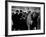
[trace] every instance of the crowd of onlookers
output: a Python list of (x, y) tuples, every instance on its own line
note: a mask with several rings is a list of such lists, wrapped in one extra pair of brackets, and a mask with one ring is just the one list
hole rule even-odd
[[(18, 9), (17, 11), (16, 9), (16, 14), (12, 13), (12, 19), (13, 23), (12, 30), (27, 30), (28, 29), (26, 23), (26, 15), (25, 17), (26, 13), (21, 10), (20, 9), (20, 14)], [(23, 13), (22, 14), (22, 12), (23, 12)]]
[[(27, 26), (27, 17), (29, 15), (31, 11), (28, 11), (28, 13), (27, 13), (21, 10), (19, 11), (19, 10), (14, 11), (16, 12), (16, 14), (14, 14), (14, 12), (12, 13), (12, 21), (13, 21), (12, 30), (28, 30), (28, 26)], [(35, 26), (36, 27), (36, 30), (38, 26), (37, 25), (39, 23), (39, 25), (40, 25), (40, 17), (39, 17), (39, 19), (38, 19), (38, 16), (40, 16), (39, 13), (36, 12), (34, 12), (31, 14), (31, 18), (33, 22), (32, 22), (32, 25), (30, 24), (30, 30), (33, 30)], [(40, 29), (40, 26), (39, 26)], [(39, 22), (38, 21), (39, 21)]]

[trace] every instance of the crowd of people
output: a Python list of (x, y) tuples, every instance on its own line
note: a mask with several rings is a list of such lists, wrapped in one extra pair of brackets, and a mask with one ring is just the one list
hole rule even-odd
[(26, 13), (23, 14), (21, 9), (19, 14), (19, 10), (16, 10), (16, 14), (13, 13), (12, 15), (12, 19), (13, 23), (12, 30), (27, 30), (28, 29), (26, 23), (26, 19), (24, 14)]
[[(13, 11), (12, 16), (12, 22), (13, 20), (12, 30), (28, 30), (28, 26), (27, 21), (28, 20), (27, 17), (31, 12), (32, 11), (28, 11), (28, 13), (24, 12), (21, 10), (20, 11), (18, 10), (14, 11), (17, 13), (15, 15)], [(35, 26), (37, 30), (37, 26), (38, 22), (37, 19), (39, 15), (39, 13), (35, 12), (34, 12), (30, 15), (32, 22), (33, 20), (32, 25), (30, 23), (30, 30), (33, 30), (34, 28)], [(39, 19), (40, 19), (40, 18), (39, 17)], [(40, 21), (39, 20), (39, 22), (40, 22)]]

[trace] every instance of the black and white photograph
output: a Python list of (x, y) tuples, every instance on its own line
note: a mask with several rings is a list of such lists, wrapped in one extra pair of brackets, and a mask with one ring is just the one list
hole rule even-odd
[(24, 3), (20, 2), (13, 2), (15, 3), (11, 2), (10, 3), (9, 1), (7, 6), (8, 10), (7, 10), (8, 12), (7, 16), (8, 16), (7, 20), (8, 19), (7, 23), (9, 24), (7, 24), (8, 28), (8, 35), (16, 35), (29, 34), (33, 34), (31, 35), (36, 34), (44, 33), (44, 3), (37, 3), (39, 4), (35, 3), (31, 3), (27, 2), (28, 3), (24, 2), (26, 3), (22, 2)]
[(19, 7), (15, 6), (12, 6), (12, 17), (11, 15), (12, 19), (11, 17), (12, 21), (12, 31), (21, 30), (36, 30), (40, 29), (40, 7), (25, 7), (17, 6)]

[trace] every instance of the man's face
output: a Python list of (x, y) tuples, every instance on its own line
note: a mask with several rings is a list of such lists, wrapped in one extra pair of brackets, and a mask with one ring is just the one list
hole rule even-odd
[(31, 14), (33, 19), (36, 19), (34, 18), (38, 17), (38, 13), (36, 12), (34, 12)]

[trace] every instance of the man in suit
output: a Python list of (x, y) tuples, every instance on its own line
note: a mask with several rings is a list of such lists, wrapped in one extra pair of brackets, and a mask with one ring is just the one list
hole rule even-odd
[(31, 16), (33, 22), (31, 26), (30, 27), (31, 31), (32, 30), (35, 28), (33, 27), (37, 27), (38, 21), (37, 23), (38, 13), (37, 12), (33, 12)]
[(12, 30), (17, 30), (18, 28), (18, 23), (19, 17), (18, 19), (19, 15), (18, 14), (19, 10), (16, 10), (16, 14), (12, 13), (12, 22), (13, 20)]

